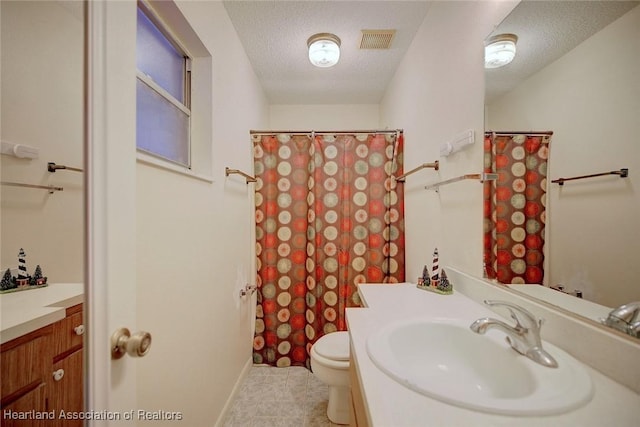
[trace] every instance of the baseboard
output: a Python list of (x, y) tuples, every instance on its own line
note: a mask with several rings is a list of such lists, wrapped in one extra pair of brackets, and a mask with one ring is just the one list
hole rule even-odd
[(252, 354), (247, 360), (234, 386), (232, 391), (229, 396), (222, 410), (218, 419), (213, 426), (217, 427), (221, 427), (224, 423), (229, 411), (230, 411), (243, 383), (245, 379), (248, 375), (250, 370), (253, 365)]

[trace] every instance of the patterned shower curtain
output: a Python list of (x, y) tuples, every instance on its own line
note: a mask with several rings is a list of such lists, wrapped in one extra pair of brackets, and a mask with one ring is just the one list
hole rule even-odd
[(253, 135), (255, 176), (256, 238), (258, 297), (253, 359), (255, 363), (264, 363), (279, 366), (301, 365), (309, 367), (309, 352), (312, 344), (323, 335), (335, 331), (346, 330), (345, 308), (360, 306), (356, 285), (360, 283), (404, 282), (404, 205), (402, 185), (398, 185), (392, 175), (402, 174), (403, 150), (403, 137), (401, 132), (373, 134), (302, 135), (298, 134)]
[(502, 283), (521, 283), (542, 284), (544, 276), (544, 232), (546, 217), (546, 202), (547, 166), (551, 136), (535, 133), (525, 134), (492, 133), (488, 131), (485, 135), (484, 156), (484, 172), (499, 174), (497, 180), (484, 182), (484, 265), (487, 277)]

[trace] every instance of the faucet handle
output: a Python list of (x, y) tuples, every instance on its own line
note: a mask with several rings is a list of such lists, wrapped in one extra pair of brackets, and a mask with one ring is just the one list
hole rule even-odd
[(632, 336), (638, 338), (640, 338), (640, 321), (636, 321), (628, 326), (628, 328), (627, 333)]
[(607, 326), (633, 336), (640, 337), (640, 301), (638, 301), (624, 304), (610, 311), (606, 319), (601, 319), (601, 323)]
[(527, 329), (539, 329), (543, 323), (543, 319), (538, 319), (530, 312), (524, 308), (515, 304), (506, 301), (494, 300), (485, 300), (484, 303), (489, 306), (504, 307), (510, 312), (511, 318), (517, 322), (516, 327), (519, 327)]
[(623, 321), (628, 324), (632, 323), (634, 320), (638, 320), (638, 315), (640, 312), (640, 301), (622, 305), (612, 310), (609, 314), (609, 318), (613, 317), (617, 320)]

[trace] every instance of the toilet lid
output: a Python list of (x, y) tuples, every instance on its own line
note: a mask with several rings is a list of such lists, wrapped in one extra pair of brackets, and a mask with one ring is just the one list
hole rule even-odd
[(320, 338), (314, 345), (315, 351), (321, 356), (330, 359), (340, 361), (349, 361), (349, 336), (347, 331), (340, 331), (327, 334)]

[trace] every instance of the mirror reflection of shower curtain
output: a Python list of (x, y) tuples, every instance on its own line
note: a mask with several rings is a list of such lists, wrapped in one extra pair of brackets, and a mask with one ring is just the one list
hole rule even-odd
[(253, 353), (253, 362), (282, 366), (298, 365), (309, 366), (309, 351), (313, 343), (325, 334), (346, 329), (345, 308), (360, 306), (357, 283), (404, 282), (404, 210), (403, 187), (391, 176), (402, 172), (403, 137), (401, 131), (376, 134), (302, 134), (253, 135), (255, 184), (257, 272), (258, 295)]
[(528, 134), (524, 132), (486, 132), (484, 144), (484, 172), (498, 173), (498, 180), (484, 183), (484, 268), (486, 277), (496, 280), (501, 283), (521, 283), (542, 284), (544, 277), (544, 235), (546, 219), (546, 206), (547, 168), (551, 136), (552, 132), (532, 132)]

